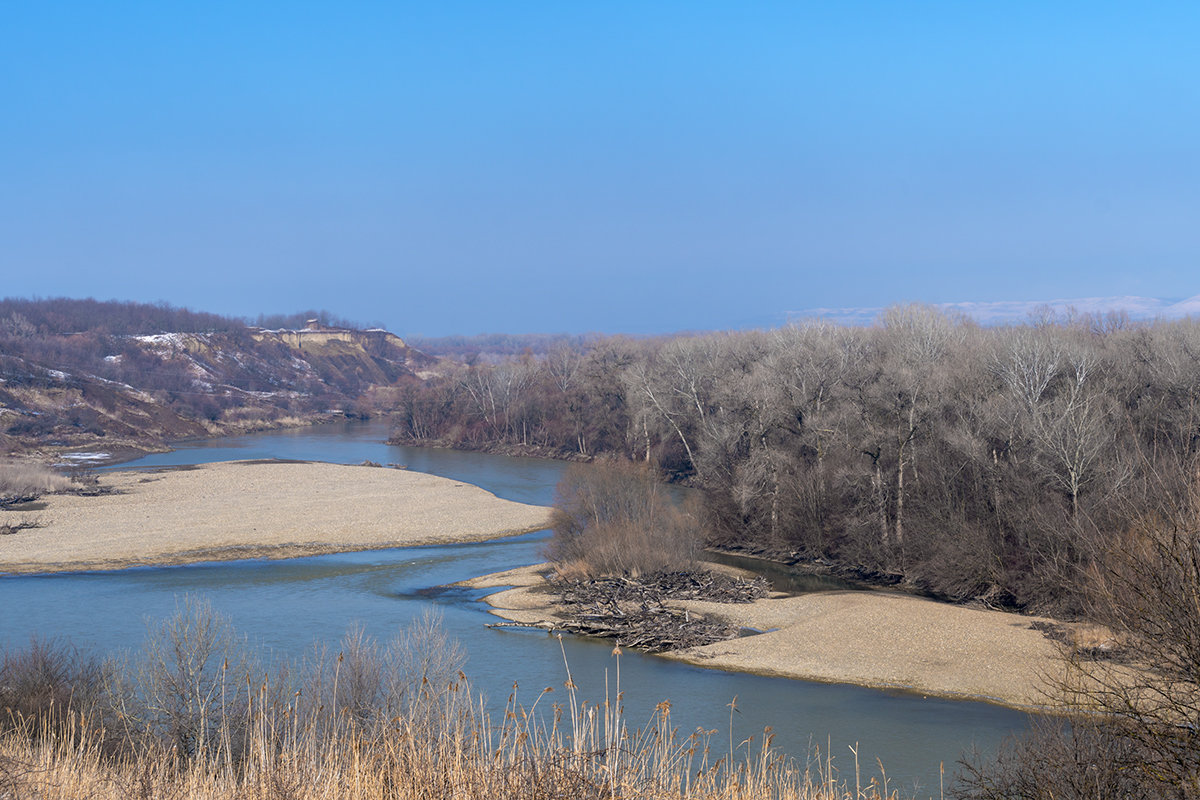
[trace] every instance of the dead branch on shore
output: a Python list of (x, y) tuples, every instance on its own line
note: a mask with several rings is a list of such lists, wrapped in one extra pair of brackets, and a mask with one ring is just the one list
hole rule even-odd
[(0, 536), (7, 535), (12, 535), (27, 530), (40, 528), (44, 526), (40, 519), (34, 518), (24, 518), (14, 521), (0, 521)]

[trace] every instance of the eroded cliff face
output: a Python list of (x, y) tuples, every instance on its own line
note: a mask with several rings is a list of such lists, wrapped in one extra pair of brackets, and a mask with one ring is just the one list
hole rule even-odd
[(173, 439), (256, 430), (344, 415), (359, 415), (375, 410), (379, 389), (419, 380), (414, 373), (432, 361), (387, 331), (331, 329), (295, 331), (266, 331), (248, 328), (220, 333), (167, 333), (137, 336), (118, 336), (95, 333), (38, 336), (0, 342), (0, 453), (31, 452), (53, 453), (67, 449), (100, 449), (118, 454), (130, 450), (160, 449)]

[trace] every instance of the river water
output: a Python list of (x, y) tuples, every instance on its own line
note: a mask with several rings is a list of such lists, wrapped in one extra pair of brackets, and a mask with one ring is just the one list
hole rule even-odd
[[(544, 687), (555, 687), (561, 701), (566, 674), (559, 640), (539, 631), (485, 628), (491, 618), (477, 592), (437, 588), (463, 579), (540, 561), (546, 532), (486, 543), (392, 549), (275, 561), (251, 560), (105, 572), (0, 577), (0, 646), (22, 646), (34, 635), (59, 637), (96, 650), (137, 649), (145, 638), (147, 622), (165, 618), (188, 595), (203, 596), (253, 643), (286, 657), (303, 656), (318, 642), (335, 647), (350, 625), (358, 623), (382, 640), (432, 607), (442, 612), (444, 628), (468, 650), (467, 672), (475, 689), (500, 706), (517, 682), (519, 695), (530, 704)], [(698, 726), (718, 730), (717, 742), (729, 742), (731, 721), (734, 744), (773, 727), (776, 745), (800, 759), (814, 747), (831, 754), (844, 775), (853, 777), (853, 746), (866, 774), (877, 774), (876, 759), (881, 760), (894, 787), (920, 786), (922, 796), (937, 795), (940, 766), (950, 775), (966, 749), (992, 750), (1004, 735), (1027, 728), (1027, 715), (989, 704), (709, 670), (627, 651), (619, 660), (627, 720), (636, 725), (648, 720), (659, 701), (670, 700), (672, 720), (686, 736)], [(503, 498), (548, 505), (564, 465), (553, 461), (385, 445), (386, 424), (345, 423), (182, 444), (174, 453), (148, 455), (121, 468), (147, 468), (238, 459), (281, 458), (356, 463), (366, 460), (390, 463), (479, 485)], [(598, 702), (616, 676), (611, 644), (564, 637), (563, 642), (573, 678), (585, 697)]]

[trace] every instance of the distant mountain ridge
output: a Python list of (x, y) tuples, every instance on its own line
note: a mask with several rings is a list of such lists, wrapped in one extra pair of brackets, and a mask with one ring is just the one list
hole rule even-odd
[[(1125, 312), (1133, 320), (1174, 319), (1200, 314), (1200, 294), (1185, 298), (1151, 298), (1131, 295), (1125, 296), (1091, 297), (1032, 301), (969, 301), (931, 304), (949, 313), (962, 313), (984, 325), (1023, 324), (1046, 310), (1055, 315), (1064, 316), (1071, 312), (1103, 314), (1111, 312)], [(847, 324), (862, 325), (872, 323), (884, 309), (883, 307), (823, 307), (798, 310), (787, 314), (791, 319), (820, 318)]]

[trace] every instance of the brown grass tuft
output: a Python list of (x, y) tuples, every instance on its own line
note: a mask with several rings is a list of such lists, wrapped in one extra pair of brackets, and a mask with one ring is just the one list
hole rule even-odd
[(0, 460), (0, 506), (34, 499), (42, 494), (65, 490), (71, 487), (71, 479), (39, 463), (30, 461)]

